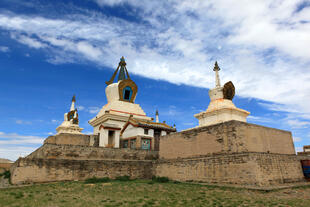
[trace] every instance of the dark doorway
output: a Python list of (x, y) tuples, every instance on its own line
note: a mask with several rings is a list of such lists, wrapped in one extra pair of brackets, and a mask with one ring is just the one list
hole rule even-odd
[(160, 140), (161, 130), (156, 130), (155, 128), (154, 133), (154, 142), (155, 140), (154, 145), (154, 149), (155, 151), (159, 151)]

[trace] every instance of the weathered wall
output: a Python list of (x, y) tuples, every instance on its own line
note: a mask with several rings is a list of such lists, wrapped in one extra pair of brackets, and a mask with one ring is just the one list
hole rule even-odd
[(198, 158), (183, 158), (167, 160), (160, 160), (155, 168), (155, 172), (156, 176), (165, 176), (170, 178), (170, 179), (182, 181), (201, 181), (210, 183), (252, 185), (264, 186), (280, 184), (284, 183), (304, 181), (304, 177), (298, 157), (294, 155), (268, 154), (267, 153), (238, 153), (234, 154), (226, 154), (205, 156)]
[(157, 151), (103, 148), (87, 146), (87, 134), (79, 137), (79, 141), (75, 141), (73, 146), (68, 142), (75, 138), (68, 135), (59, 135), (46, 141), (44, 145), (25, 158), (18, 159), (11, 168), (12, 183), (16, 184), (36, 182), (47, 182), (65, 180), (83, 180), (94, 176), (99, 177), (112, 177), (127, 175), (136, 178), (149, 178), (154, 175), (159, 176), (166, 176), (174, 180), (185, 181), (189, 180), (223, 184), (227, 183), (243, 185), (256, 185), (265, 186), (291, 182), (304, 181), (300, 160), (310, 158), (305, 156), (296, 156), (292, 139), (290, 132), (260, 126), (236, 121), (232, 121), (206, 127), (202, 127), (161, 137), (159, 156)]
[(50, 136), (49, 137), (45, 139), (44, 143), (48, 144), (69, 145), (91, 146), (98, 146), (98, 137), (97, 135), (71, 134), (65, 133), (61, 133), (61, 134)]
[(0, 168), (2, 168), (6, 170), (9, 170), (13, 163), (0, 163)]
[(0, 173), (2, 173), (8, 170), (9, 170), (13, 163), (0, 163)]
[(31, 154), (26, 157), (29, 158), (34, 158), (57, 159), (80, 160), (100, 160), (107, 159), (128, 160), (154, 160), (158, 158), (158, 152), (154, 151), (142, 150), (120, 149), (97, 147), (82, 146), (72, 145), (63, 145), (49, 144), (45, 144), (39, 148)]
[(40, 182), (47, 182), (67, 180), (83, 180), (94, 176), (99, 177), (108, 177), (112, 178), (119, 176), (127, 175), (133, 178), (150, 178), (152, 175), (153, 163), (158, 157), (158, 152), (143, 150), (117, 149), (72, 145), (45, 144), (25, 158), (21, 158), (15, 162), (11, 169), (11, 182), (14, 184), (18, 184)]
[(238, 121), (230, 121), (210, 126), (196, 128), (168, 135), (161, 137), (159, 157), (163, 159), (168, 159), (192, 157), (214, 154), (225, 153), (257, 152), (265, 152), (283, 154), (295, 154), (295, 151), (293, 142), (291, 132), (270, 128)]
[(84, 180), (93, 177), (107, 177), (114, 178), (117, 176), (122, 176), (127, 175), (133, 178), (151, 178), (152, 174), (152, 167), (153, 163), (152, 161), (122, 160), (74, 160), (54, 159), (25, 158), (17, 160), (11, 170), (11, 183), (16, 184), (35, 183), (71, 180)]

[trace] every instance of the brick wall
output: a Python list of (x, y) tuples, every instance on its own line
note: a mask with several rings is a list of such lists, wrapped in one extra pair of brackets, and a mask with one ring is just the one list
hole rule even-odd
[(107, 177), (114, 178), (117, 176), (122, 176), (127, 175), (133, 178), (151, 178), (152, 174), (152, 167), (153, 163), (152, 161), (124, 160), (76, 160), (54, 159), (24, 158), (17, 160), (11, 170), (11, 182), (14, 184), (39, 183), (56, 181), (77, 180), (84, 180), (93, 177)]
[(166, 159), (193, 157), (205, 155), (224, 153), (258, 152), (265, 152), (281, 154), (295, 154), (295, 151), (291, 133), (287, 131), (280, 130), (242, 122), (236, 121), (231, 121), (209, 126), (196, 128), (176, 133), (161, 137), (159, 156)]
[(100, 160), (107, 159), (128, 160), (154, 160), (158, 158), (158, 152), (154, 151), (144, 150), (118, 149), (113, 148), (93, 147), (87, 146), (67, 145), (45, 144), (39, 148), (31, 154), (26, 157), (28, 158), (57, 159), (80, 160)]
[(154, 169), (156, 176), (166, 176), (173, 180), (186, 181), (192, 180), (193, 181), (199, 181), (211, 183), (247, 185), (266, 186), (292, 182), (297, 182), (304, 181), (304, 178), (299, 160), (297, 156), (293, 155), (269, 154), (267, 153), (237, 153), (233, 154), (224, 154), (204, 156), (195, 158), (183, 158), (167, 160), (160, 160), (157, 164)]
[(70, 145), (90, 146), (97, 146), (99, 145), (98, 140), (98, 135), (92, 135), (76, 134), (72, 134), (62, 133), (60, 134), (47, 137), (44, 142), (45, 143), (49, 144)]

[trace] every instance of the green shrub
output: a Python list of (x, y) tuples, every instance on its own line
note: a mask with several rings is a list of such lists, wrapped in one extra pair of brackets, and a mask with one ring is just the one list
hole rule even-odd
[(169, 182), (169, 178), (167, 177), (159, 177), (153, 176), (152, 179), (153, 182), (165, 183)]
[(115, 179), (115, 180), (120, 181), (130, 181), (130, 176), (117, 176)]
[(0, 177), (4, 176), (5, 179), (10, 179), (11, 175), (10, 171), (5, 171), (4, 173), (0, 173)]
[(100, 178), (93, 177), (93, 178), (86, 179), (85, 182), (86, 183), (101, 183), (110, 182), (111, 181), (110, 178), (106, 177)]
[(21, 192), (17, 192), (15, 195), (16, 200), (17, 199), (25, 197), (23, 196), (25, 195)]

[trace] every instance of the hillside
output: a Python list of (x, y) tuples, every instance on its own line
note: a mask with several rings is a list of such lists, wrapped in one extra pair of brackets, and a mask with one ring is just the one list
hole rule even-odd
[(0, 163), (13, 163), (13, 161), (7, 159), (1, 158), (0, 159)]

